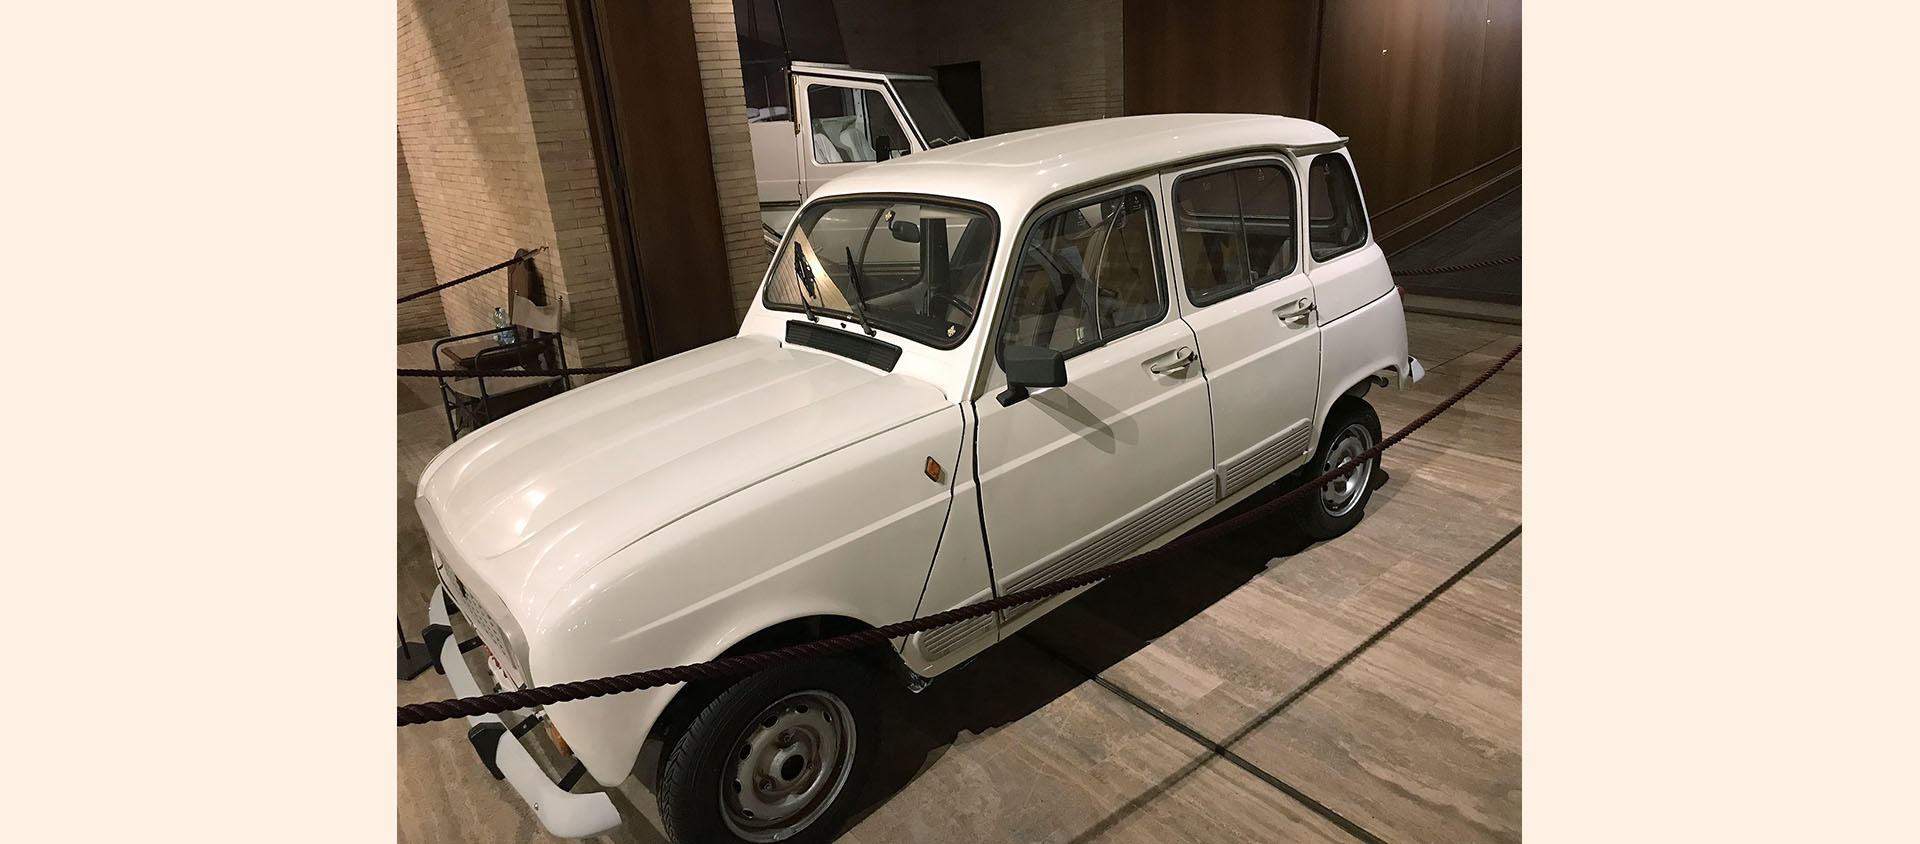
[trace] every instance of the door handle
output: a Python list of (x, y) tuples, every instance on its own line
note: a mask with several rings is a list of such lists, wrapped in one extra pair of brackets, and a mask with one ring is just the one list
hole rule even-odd
[(1294, 320), (1304, 320), (1316, 310), (1316, 305), (1312, 299), (1302, 298), (1295, 302), (1275, 310), (1275, 315), (1283, 322), (1288, 322)]
[(1162, 363), (1154, 364), (1149, 367), (1150, 372), (1157, 375), (1169, 373), (1186, 368), (1197, 359), (1197, 355), (1191, 347), (1181, 347), (1172, 359)]

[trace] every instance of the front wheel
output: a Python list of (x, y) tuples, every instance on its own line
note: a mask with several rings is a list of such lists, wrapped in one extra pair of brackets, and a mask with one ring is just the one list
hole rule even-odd
[(872, 673), (861, 665), (840, 659), (785, 664), (749, 676), (712, 699), (672, 743), (657, 796), (664, 830), (673, 842), (824, 842), (844, 819), (867, 773), (879, 735)]
[[(1312, 539), (1325, 540), (1344, 534), (1361, 520), (1371, 495), (1371, 485), (1380, 461), (1377, 455), (1355, 471), (1333, 481), (1301, 502), (1296, 511), (1302, 531)], [(1364, 399), (1342, 398), (1330, 411), (1322, 440), (1313, 460), (1305, 467), (1312, 477), (1346, 464), (1379, 442), (1382, 437), (1378, 415)]]

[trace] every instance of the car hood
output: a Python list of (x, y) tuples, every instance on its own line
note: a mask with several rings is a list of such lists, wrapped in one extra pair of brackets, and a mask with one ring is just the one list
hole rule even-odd
[(869, 368), (829, 354), (786, 346), (766, 337), (735, 337), (637, 368), (546, 400), (477, 430), (445, 450), (422, 474), (417, 503), (432, 540), (464, 580), (477, 574), (519, 619), (536, 619), (545, 597), (607, 557), (681, 517), (772, 476), (948, 406), (943, 393), (924, 381)]

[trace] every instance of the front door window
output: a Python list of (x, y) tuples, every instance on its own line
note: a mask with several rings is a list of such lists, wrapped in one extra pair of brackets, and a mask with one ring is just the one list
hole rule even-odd
[(906, 135), (880, 90), (814, 84), (808, 86), (808, 103), (813, 159), (816, 164), (867, 163), (890, 159), (906, 153), (911, 148)]
[(1023, 345), (1049, 348), (1071, 354), (1159, 322), (1167, 312), (1168, 304), (1157, 268), (1150, 196), (1142, 189), (1057, 212), (1032, 228), (1022, 246), (1001, 345)]

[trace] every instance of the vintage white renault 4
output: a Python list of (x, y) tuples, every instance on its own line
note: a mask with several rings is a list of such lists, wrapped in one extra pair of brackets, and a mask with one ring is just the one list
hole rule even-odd
[[(1376, 243), (1344, 140), (1317, 123), (1274, 116), (1213, 114), (1124, 117), (1011, 133), (919, 153), (831, 180), (800, 208), (737, 336), (605, 379), (506, 417), (453, 444), (422, 475), (417, 503), (443, 586), (433, 595), (431, 639), (458, 693), (586, 679), (749, 652), (926, 615), (1075, 574), (1171, 540), (1268, 484), (1336, 466), (1379, 441), (1380, 423), (1363, 396), (1371, 386), (1415, 381), (1400, 298)], [(621, 822), (605, 792), (636, 774), (655, 791), (662, 828), (675, 842), (824, 840), (842, 823), (879, 741), (874, 691), (889, 676), (917, 686), (979, 653), (1072, 595), (908, 637), (861, 657), (793, 662), (732, 681), (654, 689), (469, 720), (483, 758), (559, 836), (588, 836)], [(1377, 460), (1308, 500), (1297, 516), (1309, 537), (1332, 538), (1356, 524), (1366, 509)]]

